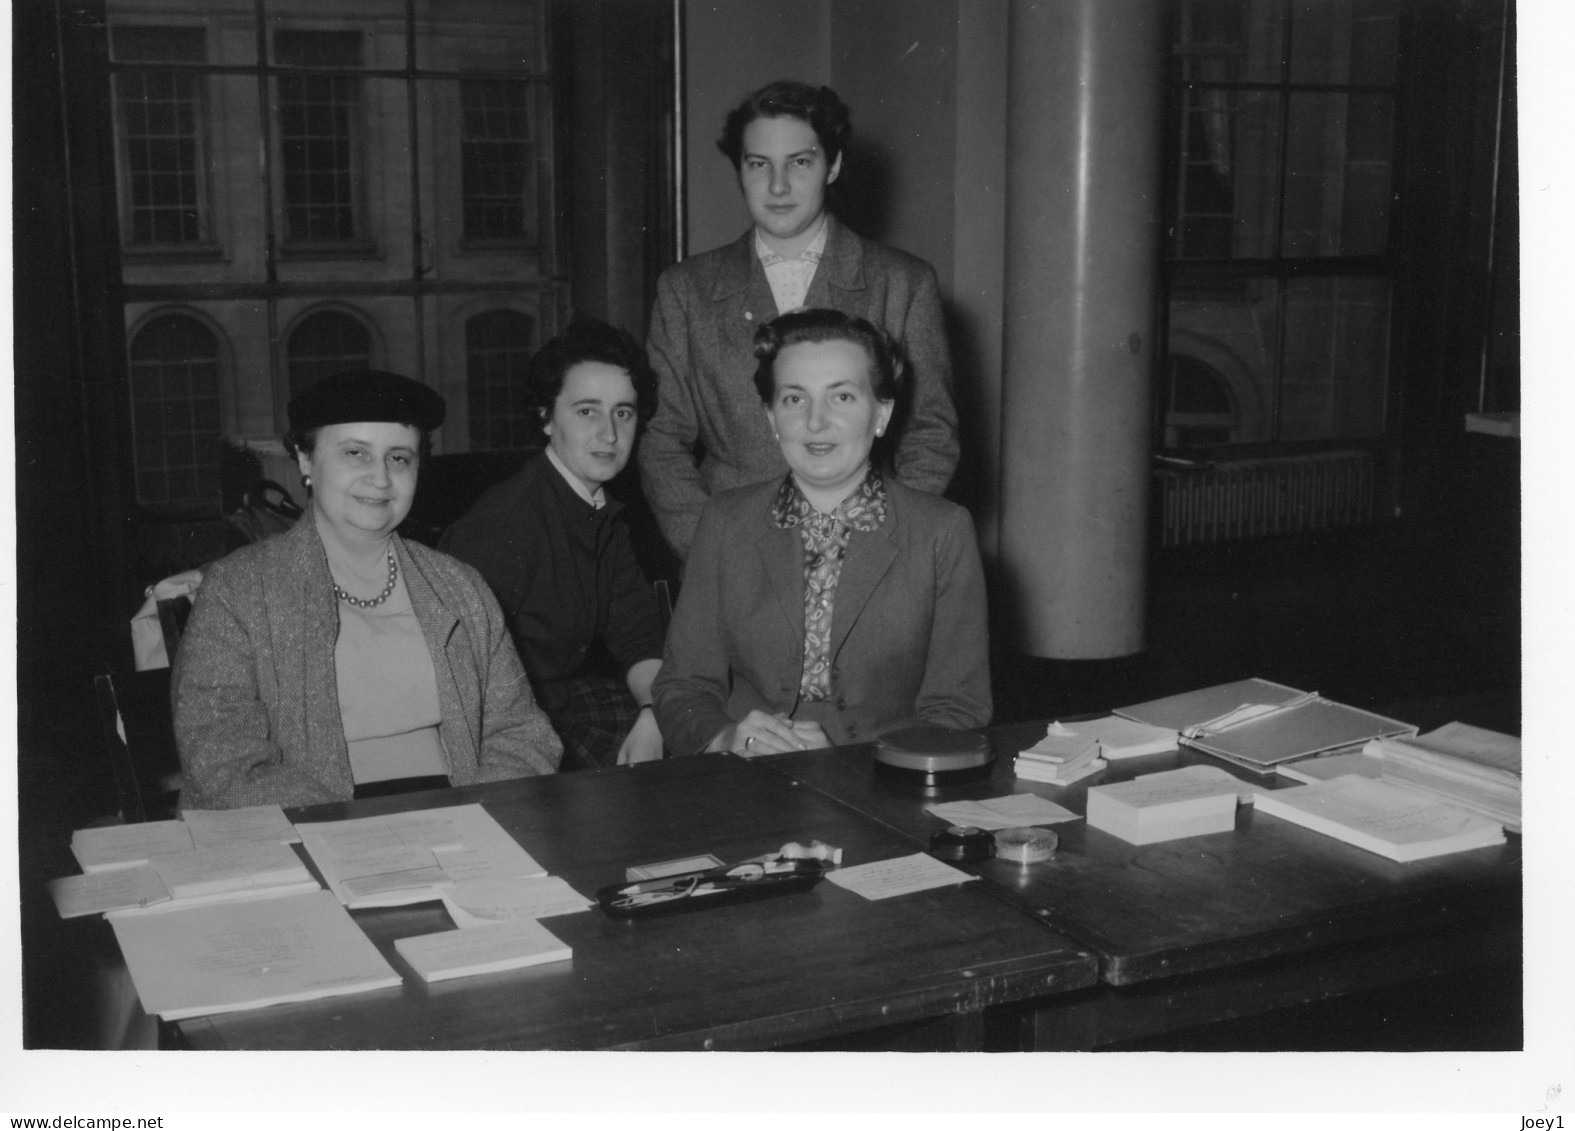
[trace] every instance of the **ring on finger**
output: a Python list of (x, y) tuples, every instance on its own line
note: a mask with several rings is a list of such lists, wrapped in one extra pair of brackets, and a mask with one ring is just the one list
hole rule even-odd
[(745, 750), (751, 749), (752, 745), (755, 740), (754, 736), (750, 736), (746, 738), (744, 746)]

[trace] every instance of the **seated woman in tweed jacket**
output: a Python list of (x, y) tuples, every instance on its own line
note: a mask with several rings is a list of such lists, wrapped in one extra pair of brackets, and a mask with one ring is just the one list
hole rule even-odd
[(445, 413), (442, 398), (422, 384), (394, 374), (360, 370), (326, 378), (291, 400), (286, 446), (298, 459), (311, 504), (292, 530), (237, 551), (210, 568), (198, 593), (172, 675), (176, 733), (185, 779), (181, 808), (222, 808), (271, 803), (289, 806), (451, 784), (459, 785), (553, 772), (562, 746), (535, 700), (495, 599), (474, 569), (394, 534), (413, 501), (420, 461)]

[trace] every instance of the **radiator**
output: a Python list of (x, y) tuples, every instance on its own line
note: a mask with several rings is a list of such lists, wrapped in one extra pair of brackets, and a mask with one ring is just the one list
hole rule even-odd
[(1252, 459), (1220, 464), (1205, 470), (1156, 470), (1161, 547), (1220, 542), (1324, 528), (1355, 526), (1372, 520), (1375, 460), (1368, 451), (1340, 451), (1306, 455)]

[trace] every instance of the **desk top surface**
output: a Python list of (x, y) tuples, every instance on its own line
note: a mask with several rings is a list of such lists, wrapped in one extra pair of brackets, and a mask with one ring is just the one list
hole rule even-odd
[[(1234, 831), (1137, 846), (1076, 820), (1052, 826), (1061, 842), (1052, 860), (1026, 866), (998, 860), (971, 866), (1001, 894), (1099, 953), (1102, 982), (1125, 985), (1409, 931), (1434, 932), (1477, 920), (1520, 920), (1521, 840), (1511, 833), (1506, 844), (1403, 865), (1240, 805)], [(1233, 768), (1188, 749), (1112, 762), (1105, 770), (1065, 787), (1016, 778), (1012, 756), (1044, 735), (1044, 722), (991, 728), (996, 758), (990, 778), (929, 788), (874, 771), (870, 746), (777, 755), (755, 760), (797, 782), (813, 787), (921, 845), (946, 823), (924, 810), (929, 804), (1033, 792), (1082, 816), (1089, 787), (1197, 763)], [(1277, 789), (1294, 783), (1232, 770), (1251, 784)]]
[[(178, 1022), (183, 1037), (198, 1048), (309, 1049), (374, 1048), (669, 1049), (766, 1047), (1081, 988), (1098, 978), (1093, 955), (973, 882), (873, 902), (824, 881), (808, 892), (636, 922), (616, 921), (595, 909), (543, 921), (573, 952), (573, 960), (427, 985), (413, 974), (393, 949), (394, 939), (451, 928), (439, 903), (351, 912), (405, 981), (400, 988)], [(729, 862), (775, 851), (785, 842), (820, 840), (844, 848), (844, 866), (905, 855), (916, 850), (904, 837), (789, 779), (730, 755), (706, 755), (609, 770), (586, 771), (291, 811), (292, 820), (325, 820), (479, 801), (546, 870), (587, 895), (623, 879), (625, 866), (709, 852)]]

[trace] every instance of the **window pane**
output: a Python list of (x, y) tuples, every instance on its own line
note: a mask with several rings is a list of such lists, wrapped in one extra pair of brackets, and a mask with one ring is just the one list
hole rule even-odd
[[(361, 80), (350, 76), (315, 74), (280, 75), (277, 84), (285, 240), (300, 242), (345, 242), (359, 236), (356, 165), (359, 155)], [(278, 31), (274, 38), (275, 51), (282, 65), (350, 66), (359, 64), (362, 36), (353, 32)]]
[(341, 311), (320, 311), (304, 319), (290, 335), (288, 349), (289, 386), (292, 397), (324, 377), (343, 371), (370, 368), (370, 337), (367, 330), (357, 319)]
[[(116, 74), (116, 98), (119, 108), (122, 190), (126, 219), (123, 236), (130, 246), (181, 246), (206, 241), (205, 79), (196, 73), (137, 71)], [(204, 61), (206, 33), (200, 28), (120, 27), (111, 30), (117, 55), (124, 60)]]
[(1325, 93), (1298, 93), (1291, 96), (1288, 136), (1283, 253), (1288, 256), (1340, 256), (1381, 254), (1386, 247), (1388, 230), (1393, 119), (1392, 96)]
[(1172, 287), (1167, 348), (1171, 385), (1166, 404), (1164, 443), (1172, 447), (1264, 442), (1273, 438), (1277, 325), (1277, 287), (1271, 278), (1212, 280), (1179, 274)]
[(534, 100), (529, 83), (494, 80), (461, 81), (461, 151), (464, 237), (469, 240), (533, 240), (536, 234), (537, 190)]
[(1182, 105), (1180, 151), (1183, 156), (1177, 191), (1173, 254), (1179, 258), (1257, 258), (1270, 256), (1274, 240), (1276, 176), (1279, 141), (1278, 96), (1272, 93), (1182, 89), (1176, 93)]
[(1281, 437), (1290, 440), (1369, 438), (1382, 435), (1388, 375), (1390, 282), (1384, 278), (1293, 279), (1286, 287), (1284, 374), (1282, 385)]
[(174, 314), (157, 317), (139, 332), (129, 347), (133, 442), (138, 502), (149, 504), (218, 504), (220, 495), (219, 461), (220, 445), (217, 343), (209, 330), (194, 318)]
[(1295, 0), (1292, 17), (1291, 82), (1354, 84), (1386, 84), (1394, 82), (1398, 42), (1398, 0)]
[(498, 310), (475, 316), (466, 322), (467, 396), (469, 407), (470, 445), (472, 450), (507, 450), (538, 446), (541, 432), (526, 403), (526, 375), (529, 360), (535, 349), (535, 324), (530, 317), (511, 310)]
[(1182, 0), (1177, 12), (1172, 53), (1172, 75), (1184, 82), (1278, 82), (1281, 76), (1284, 25), (1283, 6), (1278, 0), (1249, 2), (1245, 0)]

